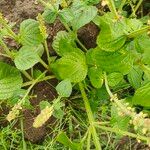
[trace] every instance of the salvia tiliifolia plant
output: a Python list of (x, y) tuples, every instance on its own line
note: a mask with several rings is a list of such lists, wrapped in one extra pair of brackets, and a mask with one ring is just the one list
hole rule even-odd
[[(4, 58), (10, 59), (12, 63), (8, 64), (4, 59), (0, 61), (0, 101), (5, 100), (13, 104), (12, 108), (6, 118), (9, 122), (17, 118), (24, 108), (29, 107), (29, 103), (30, 93), (35, 84), (55, 78), (60, 81), (56, 88), (58, 96), (52, 103), (41, 101), (41, 113), (34, 119), (33, 127), (39, 128), (53, 115), (57, 117), (56, 112), (62, 111), (65, 99), (69, 98), (74, 90), (80, 91), (84, 103), (88, 121), (87, 130), (81, 141), (75, 142), (71, 141), (63, 131), (57, 135), (56, 140), (72, 149), (89, 149), (92, 142), (96, 150), (102, 150), (100, 131), (103, 130), (116, 133), (116, 135), (129, 136), (145, 143), (150, 144), (150, 120), (148, 114), (150, 106), (150, 21), (148, 17), (140, 16), (136, 16), (138, 10), (143, 0), (138, 1), (134, 0), (130, 1), (126, 0), (74, 0), (70, 1), (64, 0), (51, 0), (49, 3), (43, 0), (37, 0), (36, 3), (42, 3), (45, 7), (44, 13), (38, 15), (36, 19), (28, 19), (21, 22), (19, 30), (16, 34), (12, 29), (11, 25), (0, 13), (0, 41), (1, 51), (0, 55)], [(111, 112), (109, 120), (102, 122), (98, 115), (95, 116), (91, 108), (91, 104), (89, 100), (89, 91), (92, 89), (106, 89), (110, 98)], [(100, 31), (96, 41), (97, 46), (95, 48), (87, 49), (78, 38), (78, 30), (82, 27), (91, 22), (99, 27)], [(53, 40), (52, 46), (57, 55), (51, 57), (49, 50), (47, 40), (48, 36), (46, 24), (53, 24), (57, 19), (65, 26), (65, 31), (59, 31)], [(15, 41), (19, 48), (15, 49), (9, 48), (5, 42), (5, 37), (9, 37)], [(134, 91), (121, 97), (118, 92), (128, 88), (132, 88)], [(40, 63), (45, 68), (44, 71), (36, 70), (35, 66)], [(129, 13), (124, 9), (129, 6), (133, 10)], [(143, 111), (137, 111), (136, 106), (141, 106)], [(95, 7), (101, 2), (102, 9)], [(41, 56), (45, 53), (46, 60)], [(13, 99), (17, 99), (14, 103)], [(99, 109), (102, 106), (98, 105)], [(66, 143), (62, 140), (65, 139)]]

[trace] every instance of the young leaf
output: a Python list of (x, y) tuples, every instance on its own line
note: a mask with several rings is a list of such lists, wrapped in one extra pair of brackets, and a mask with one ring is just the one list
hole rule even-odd
[(21, 88), (23, 80), (22, 82), (22, 80), (20, 72), (14, 67), (11, 66), (5, 63), (1, 62), (0, 63), (0, 100), (5, 99), (11, 98), (15, 92)]
[(58, 78), (63, 79), (68, 79), (72, 82), (76, 82), (74, 83), (80, 82), (85, 79), (85, 78), (87, 74), (87, 68), (85, 56), (83, 52), (72, 52), (70, 53), (69, 53), (64, 56), (55, 62), (56, 63), (51, 64), (51, 67), (53, 72)]
[(135, 94), (132, 100), (133, 104), (136, 105), (140, 105), (144, 107), (150, 107), (150, 82), (147, 83), (147, 84), (143, 86), (136, 90)]
[(57, 141), (61, 143), (65, 146), (70, 148), (72, 150), (80, 150), (83, 148), (81, 146), (83, 145), (81, 143), (77, 143), (73, 142), (67, 137), (66, 133), (62, 132), (57, 136), (56, 141)]
[(109, 74), (107, 78), (108, 78), (108, 84), (112, 87), (117, 85), (118, 83), (119, 85), (119, 81), (120, 83), (122, 79), (123, 81), (123, 75), (120, 73), (115, 72), (110, 74)]
[(19, 34), (20, 38), (19, 40), (22, 45), (36, 46), (37, 45), (41, 44), (43, 41), (43, 37), (40, 32), (39, 25), (38, 21), (32, 19), (28, 19), (24, 21), (23, 21), (20, 26), (20, 32)]
[(39, 59), (42, 54), (44, 50), (42, 45), (37, 46), (39, 47), (23, 46), (16, 55), (14, 60), (16, 67), (20, 70), (27, 70), (34, 66), (35, 64), (39, 62)]
[(56, 86), (57, 94), (58, 92), (59, 96), (64, 97), (69, 97), (71, 95), (72, 91), (72, 86), (70, 80), (67, 79), (62, 81)]
[(90, 79), (92, 85), (96, 88), (101, 88), (103, 84), (103, 73), (101, 69), (102, 68), (92, 67), (90, 69), (89, 67), (88, 74), (88, 75)]

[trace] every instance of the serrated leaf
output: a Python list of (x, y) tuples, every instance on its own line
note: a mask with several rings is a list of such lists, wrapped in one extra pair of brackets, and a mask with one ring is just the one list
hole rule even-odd
[(115, 86), (120, 83), (123, 79), (123, 75), (120, 73), (115, 72), (110, 74), (109, 74), (107, 78), (108, 78), (108, 83), (111, 87)]
[(137, 89), (132, 100), (133, 104), (136, 105), (140, 105), (144, 107), (150, 107), (150, 82), (147, 83), (147, 84)]
[(35, 47), (27, 46), (23, 46), (16, 55), (14, 60), (16, 67), (20, 70), (27, 70), (34, 66), (35, 64), (39, 62), (40, 56), (42, 55), (43, 51), (44, 51), (43, 46), (39, 45), (41, 46)]
[(89, 67), (88, 74), (88, 75), (90, 79), (92, 85), (96, 88), (101, 88), (103, 84), (103, 73), (101, 69), (102, 68), (92, 67), (90, 69)]
[(141, 85), (142, 80), (143, 72), (139, 67), (136, 66), (132, 68), (131, 69), (128, 75), (127, 76), (130, 83), (132, 87), (136, 89), (140, 87)]
[(7, 99), (12, 97), (15, 92), (21, 88), (23, 80), (22, 82), (22, 79), (20, 72), (16, 69), (16, 68), (9, 65), (5, 63), (1, 62), (0, 63), (0, 99), (2, 100)]
[(135, 47), (138, 52), (142, 53), (142, 62), (145, 64), (150, 64), (150, 37), (148, 35), (144, 34), (144, 35), (139, 36), (134, 40), (135, 44)]
[(39, 25), (38, 21), (32, 19), (28, 19), (24, 21), (20, 24), (20, 30), (19, 37), (20, 35), (19, 41), (22, 45), (26, 45), (35, 46), (41, 44), (43, 41), (43, 37), (40, 32)]
[(97, 43), (99, 47), (103, 50), (108, 51), (116, 51), (123, 47), (127, 39), (127, 34), (128, 34), (141, 28), (143, 24), (142, 23), (142, 22), (136, 19), (121, 18), (117, 20), (111, 12), (107, 13), (103, 16), (100, 17), (100, 25), (101, 31), (97, 39)]
[(70, 8), (66, 8), (62, 9), (59, 13), (59, 16), (62, 22), (68, 23), (72, 21), (74, 18), (73, 12), (72, 12)]
[(131, 66), (130, 62), (131, 64), (132, 62), (126, 60), (128, 55), (129, 54), (118, 52), (108, 52), (104, 51), (97, 47), (98, 48), (92, 49), (89, 51), (88, 52), (86, 57), (87, 59), (88, 64), (91, 65), (99, 67), (104, 71), (106, 71), (108, 73), (118, 72), (124, 74), (124, 75), (128, 73), (130, 70)]
[(53, 49), (57, 52), (58, 55), (63, 56), (69, 52), (73, 52), (79, 49), (75, 48), (75, 43), (73, 37), (70, 36), (69, 33), (68, 33), (65, 31), (61, 31), (59, 32), (58, 32), (56, 36), (55, 35), (54, 40), (52, 44)]
[(64, 97), (69, 97), (71, 95), (72, 91), (72, 85), (70, 81), (70, 80), (67, 79), (62, 81), (56, 86), (57, 94), (58, 92), (59, 96)]
[(72, 82), (76, 82), (74, 83), (80, 82), (85, 79), (85, 78), (87, 74), (87, 68), (86, 63), (85, 56), (83, 52), (73, 52), (69, 53), (64, 56), (56, 61), (55, 63), (51, 64), (51, 67), (53, 72), (58, 78), (63, 79), (68, 79)]
[(54, 23), (55, 20), (57, 16), (57, 12), (54, 11), (50, 9), (45, 9), (44, 13), (42, 14), (44, 18), (44, 20), (48, 23)]
[(85, 4), (87, 3), (83, 2), (79, 1), (81, 2), (74, 2), (72, 8), (71, 6), (72, 13), (73, 11), (74, 18), (71, 22), (71, 24), (74, 30), (77, 30), (91, 21), (92, 21), (97, 14), (97, 8), (93, 6), (89, 6)]
[(99, 47), (103, 50), (108, 51), (116, 51), (120, 49), (125, 43), (126, 39), (127, 39), (124, 33), (124, 24), (122, 20), (115, 20), (113, 15), (110, 13), (108, 13), (106, 14), (100, 18), (100, 26), (101, 30), (99, 35), (97, 39), (97, 43)]

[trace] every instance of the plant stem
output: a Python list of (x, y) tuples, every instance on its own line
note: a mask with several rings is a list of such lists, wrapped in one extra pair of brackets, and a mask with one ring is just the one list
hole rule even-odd
[(139, 8), (143, 1), (144, 0), (139, 0), (139, 1), (134, 10), (130, 16), (131, 17), (133, 17)]
[(81, 42), (78, 38), (77, 36), (76, 39), (77, 42), (85, 52), (89, 51), (87, 49)]
[(23, 148), (23, 150), (27, 150), (26, 145), (25, 139), (24, 138), (24, 134), (23, 123), (23, 119), (20, 119), (21, 126), (22, 136)]
[(32, 80), (33, 80), (33, 79), (28, 72), (24, 71), (21, 71), (21, 72), (27, 79)]
[[(9, 55), (0, 53), (0, 57), (1, 56), (9, 58), (11, 57)], [(0, 51), (1, 51), (1, 50), (0, 49)]]
[(26, 98), (34, 86), (46, 72), (45, 70), (45, 72), (41, 74), (38, 78), (33, 81), (31, 85), (28, 89), (26, 93), (22, 99), (21, 99), (19, 103), (21, 104), (25, 103)]
[(48, 64), (50, 65), (50, 61), (49, 58), (50, 60), (50, 55), (47, 43), (46, 39), (44, 42), (45, 52), (46, 50)]
[(90, 150), (90, 146), (91, 136), (91, 131), (89, 129), (87, 140), (87, 150)]
[(100, 141), (95, 128), (93, 123), (95, 122), (94, 119), (92, 111), (90, 105), (89, 101), (86, 95), (86, 92), (85, 92), (83, 84), (82, 84), (80, 81), (79, 86), (83, 99), (87, 114), (90, 125), (91, 131), (91, 135), (92, 133), (94, 143), (96, 148), (96, 150), (101, 150), (101, 148)]
[[(61, 17), (59, 17), (59, 18), (61, 22), (64, 26), (66, 29), (66, 31), (67, 29), (69, 33), (70, 31), (70, 33), (73, 32), (65, 21), (64, 19), (63, 21)], [(77, 35), (75, 39), (76, 41), (79, 45), (80, 45), (82, 49), (86, 52), (89, 51), (87, 49), (81, 42), (78, 38)]]
[(144, 136), (139, 135), (129, 132), (120, 130), (119, 128), (113, 128), (99, 125), (96, 125), (96, 127), (100, 128), (100, 129), (112, 132), (126, 136), (126, 135), (130, 137), (131, 137), (145, 141), (149, 141), (149, 138)]
[(147, 27), (144, 27), (140, 29), (128, 34), (127, 37), (129, 38), (133, 38), (143, 33), (148, 31), (149, 29), (150, 31), (150, 26), (145, 26)]
[(15, 39), (17, 42), (18, 40), (18, 36), (15, 34), (7, 23), (7, 22), (3, 17), (1, 13), (0, 16), (0, 23), (4, 26), (2, 27), (6, 28), (7, 32), (9, 33), (11, 37)]
[(125, 6), (126, 0), (122, 0), (122, 2), (118, 10), (120, 13), (122, 11), (124, 4)]
[(43, 67), (49, 71), (50, 71), (49, 66), (40, 58), (38, 59), (41, 61), (39, 61), (43, 66)]
[(6, 54), (12, 58), (12, 53), (11, 52), (2, 39), (0, 37), (0, 44), (4, 50)]
[(143, 64), (139, 64), (140, 68), (142, 69), (149, 80), (150, 80), (150, 68), (147, 66)]
[(118, 13), (117, 13), (115, 5), (113, 0), (107, 0), (108, 2), (108, 6), (111, 12), (115, 15), (116, 19), (119, 19)]
[[(53, 75), (51, 76), (47, 76), (41, 79), (39, 79), (37, 83), (48, 80), (53, 79), (56, 77)], [(22, 87), (25, 87), (30, 85), (35, 81), (34, 80), (27, 82), (23, 83)]]

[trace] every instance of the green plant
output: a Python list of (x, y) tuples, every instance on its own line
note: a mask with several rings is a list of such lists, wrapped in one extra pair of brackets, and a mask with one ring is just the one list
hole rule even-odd
[[(18, 117), (22, 109), (29, 106), (29, 96), (31, 91), (35, 84), (47, 80), (55, 78), (62, 81), (55, 87), (59, 96), (50, 103), (43, 101), (40, 104), (41, 112), (35, 119), (33, 126), (36, 128), (41, 127), (52, 115), (61, 120), (64, 114), (63, 109), (65, 99), (71, 96), (72, 91), (76, 88), (76, 90), (81, 92), (88, 120), (87, 131), (82, 137), (80, 142), (75, 142), (69, 139), (64, 132), (59, 133), (55, 140), (72, 149), (90, 149), (91, 145), (91, 137), (96, 150), (102, 150), (101, 138), (97, 129), (113, 132), (120, 136), (129, 136), (150, 144), (150, 121), (149, 116), (142, 112), (138, 113), (135, 109), (137, 105), (143, 106), (143, 111), (149, 111), (150, 105), (150, 59), (149, 61), (150, 53), (149, 49), (150, 45), (150, 38), (149, 36), (150, 24), (141, 21), (141, 19), (137, 19), (135, 15), (142, 1), (118, 1), (118, 4), (112, 0), (105, 1), (111, 12), (103, 12), (102, 16), (99, 15), (99, 10), (94, 6), (99, 2), (90, 0), (83, 1), (77, 0), (71, 1), (59, 1), (48, 3), (42, 0), (38, 0), (46, 7), (44, 13), (38, 15), (37, 20), (31, 19), (24, 20), (20, 25), (20, 29), (18, 34), (14, 33), (4, 17), (0, 14), (0, 43), (3, 52), (0, 53), (1, 56), (9, 58), (14, 64), (14, 66), (1, 61), (0, 64), (0, 100), (4, 100), (11, 101), (11, 97), (18, 97), (17, 102), (15, 101), (11, 110), (7, 116), (7, 120), (11, 121)], [(89, 98), (89, 91), (95, 89), (100, 89), (104, 87), (110, 96), (111, 117), (108, 122), (98, 121), (99, 119), (93, 112), (91, 108), (92, 105)], [(95, 22), (101, 30), (97, 38), (97, 47), (88, 50), (81, 42), (78, 38), (77, 33), (79, 29), (92, 21)], [(67, 30), (58, 32), (53, 42), (52, 46), (59, 57), (55, 59), (50, 55), (47, 42), (47, 35), (45, 23), (53, 23), (58, 18)], [(10, 50), (3, 40), (5, 36), (12, 38), (21, 48), (17, 50)], [(135, 90), (134, 94), (117, 96), (117, 91), (123, 91), (125, 87)], [(126, 16), (122, 7), (130, 4), (133, 10), (131, 14)], [(34, 68), (39, 62), (45, 69), (44, 73)], [(45, 51), (47, 59), (43, 60), (42, 56)], [(131, 127), (134, 127), (135, 133), (129, 132)], [(25, 92), (21, 91), (25, 86)], [(51, 72), (55, 75), (50, 76)], [(85, 147), (83, 143), (87, 143)], [(136, 7), (132, 7), (134, 4)], [(129, 127), (129, 121), (131, 124)]]

